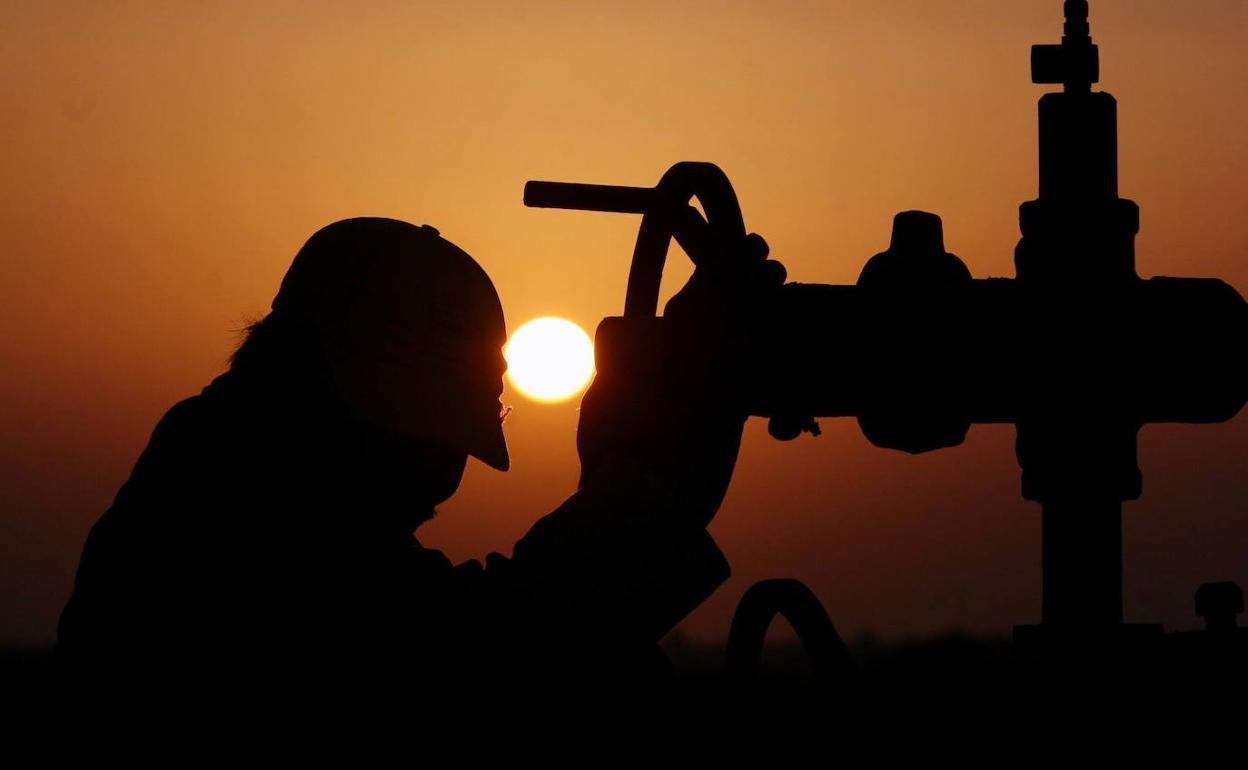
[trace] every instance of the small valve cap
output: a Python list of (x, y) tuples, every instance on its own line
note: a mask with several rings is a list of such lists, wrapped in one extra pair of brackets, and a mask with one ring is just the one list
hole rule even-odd
[(945, 250), (944, 246), (942, 220), (937, 214), (921, 211), (913, 210), (900, 212), (894, 216), (890, 247), (889, 251), (903, 253), (943, 254)]

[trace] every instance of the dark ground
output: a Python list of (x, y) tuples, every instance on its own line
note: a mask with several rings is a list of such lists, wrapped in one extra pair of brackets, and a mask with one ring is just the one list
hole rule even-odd
[[(726, 690), (721, 678), (725, 657), (722, 645), (701, 644), (675, 635), (664, 640), (663, 648), (676, 673), (679, 687), (666, 706), (711, 716), (716, 724), (771, 724), (770, 736), (782, 728), (791, 732), (825, 731), (828, 724), (856, 724), (867, 730), (895, 724), (946, 720), (966, 726), (965, 740), (980, 740), (973, 732), (989, 724), (1034, 728), (1064, 720), (1073, 728), (1093, 726), (1102, 718), (1141, 715), (1170, 725), (1174, 719), (1196, 718), (1210, 725), (1210, 715), (1230, 722), (1229, 745), (1239, 745), (1248, 719), (1248, 628), (1212, 645), (1205, 634), (1168, 634), (1163, 651), (1140, 655), (1103, 655), (1072, 663), (1072, 659), (1030, 660), (1020, 657), (1008, 638), (950, 635), (933, 638), (885, 641), (866, 634), (847, 643), (861, 674), (861, 686), (850, 683), (817, 690), (805, 652), (796, 640), (772, 642), (765, 647), (757, 680), (748, 690)], [(50, 646), (0, 648), (0, 735), (34, 733), (48, 707), (53, 654)]]
[[(1008, 668), (1012, 657), (1009, 639), (952, 635), (934, 638), (885, 642), (868, 633), (849, 641), (850, 650), (866, 677), (874, 681), (884, 682), (916, 676), (961, 679), (981, 679)], [(46, 695), (52, 671), (52, 646), (0, 646), (0, 714), (8, 725), (24, 723), (38, 710)], [(816, 694), (806, 655), (799, 642), (793, 640), (769, 644), (764, 648), (758, 680), (759, 694), (770, 700), (790, 697), (801, 700)], [(680, 686), (694, 692), (716, 688), (724, 665), (724, 646), (688, 640), (678, 634), (665, 639), (662, 646), (676, 673)]]

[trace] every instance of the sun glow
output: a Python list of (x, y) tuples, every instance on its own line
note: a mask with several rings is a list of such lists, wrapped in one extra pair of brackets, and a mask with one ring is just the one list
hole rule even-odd
[(512, 334), (503, 351), (508, 365), (507, 376), (514, 386), (525, 396), (540, 402), (555, 402), (565, 400), (577, 394), (585, 387), (594, 371), (593, 345), (589, 337), (580, 327), (568, 320), (549, 316), (531, 320), (521, 326)]

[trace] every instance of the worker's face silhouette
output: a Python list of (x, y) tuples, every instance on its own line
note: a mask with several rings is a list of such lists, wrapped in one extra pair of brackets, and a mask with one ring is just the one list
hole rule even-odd
[(468, 457), (467, 453), (438, 442), (419, 440), (364, 425), (362, 445), (363, 462), (368, 474), (368, 483), (374, 488), (369, 491), (385, 500), (384, 514), (406, 530), (411, 530), (433, 516), (435, 507), (450, 498), (460, 485)]
[(501, 349), (507, 338), (501, 302), (487, 274), (471, 256), (439, 235), (436, 229), (385, 218), (365, 217), (339, 221), (317, 231), (297, 254), (273, 302), (273, 310), (314, 333), (320, 341), (340, 395), (358, 419), (403, 435), (432, 438), (460, 448), (498, 470), (507, 470), (510, 462), (499, 418), (503, 386)]

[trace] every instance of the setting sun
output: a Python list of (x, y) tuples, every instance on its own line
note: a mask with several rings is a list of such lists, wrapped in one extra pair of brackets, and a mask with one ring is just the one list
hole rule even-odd
[(513, 333), (504, 349), (504, 353), (508, 366), (508, 377), (518, 390), (526, 396), (537, 401), (552, 402), (564, 400), (577, 394), (588, 382), (594, 371), (593, 347), (589, 336), (576, 324), (558, 317), (541, 317), (525, 323)]

